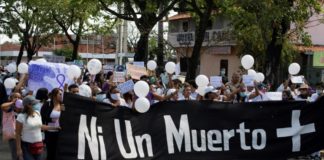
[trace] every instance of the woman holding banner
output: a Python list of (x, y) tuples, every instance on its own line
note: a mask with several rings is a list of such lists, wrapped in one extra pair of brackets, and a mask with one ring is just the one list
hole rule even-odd
[[(41, 109), (41, 115), (43, 124), (50, 126), (54, 128), (60, 128), (59, 121), (60, 116), (63, 106), (62, 102), (63, 92), (62, 90), (58, 88), (54, 88), (50, 94), (50, 101), (46, 102)], [(47, 151), (47, 160), (55, 160), (57, 144), (58, 140), (59, 130), (55, 129), (56, 130), (49, 130), (45, 131), (45, 140)]]

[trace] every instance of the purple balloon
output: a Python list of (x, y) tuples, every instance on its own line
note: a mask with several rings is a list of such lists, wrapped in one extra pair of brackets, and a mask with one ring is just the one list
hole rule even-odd
[(22, 101), (23, 100), (20, 99), (16, 100), (15, 104), (16, 108), (22, 109), (23, 107)]

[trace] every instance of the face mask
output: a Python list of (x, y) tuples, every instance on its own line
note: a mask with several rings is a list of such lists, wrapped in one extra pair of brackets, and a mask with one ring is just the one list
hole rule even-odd
[(96, 97), (97, 102), (98, 101), (102, 101), (106, 98), (105, 94), (98, 94)]
[(319, 94), (323, 93), (323, 90), (316, 90), (316, 93)]
[(36, 111), (40, 111), (41, 109), (41, 105), (42, 107), (41, 103), (36, 103), (38, 104), (33, 105), (33, 109)]
[(240, 97), (246, 97), (246, 96), (245, 92), (240, 92)]
[(120, 100), (121, 96), (120, 97), (120, 93), (115, 93), (117, 94), (111, 94), (111, 98), (114, 100)]

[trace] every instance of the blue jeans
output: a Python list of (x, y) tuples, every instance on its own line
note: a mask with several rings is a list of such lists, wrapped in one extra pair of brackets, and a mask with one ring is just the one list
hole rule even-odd
[(29, 149), (29, 147), (30, 143), (25, 142), (21, 142), (21, 144), (23, 155), (23, 159), (26, 160), (41, 160), (41, 154), (36, 154), (38, 155), (33, 154), (32, 155)]

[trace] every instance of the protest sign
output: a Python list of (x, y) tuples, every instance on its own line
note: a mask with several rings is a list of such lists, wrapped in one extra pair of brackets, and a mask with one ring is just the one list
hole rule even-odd
[(250, 87), (254, 86), (254, 76), (250, 75), (243, 75), (243, 81), (244, 85)]
[(123, 94), (124, 94), (132, 90), (133, 90), (134, 86), (134, 84), (133, 80), (129, 80), (125, 82), (118, 85), (117, 87), (119, 91)]
[(151, 106), (150, 110), (144, 114), (140, 114), (126, 107), (113, 107), (108, 104), (97, 102), (92, 99), (72, 94), (66, 93), (64, 97), (65, 110), (60, 117), (61, 130), (59, 136), (58, 144), (57, 159), (63, 160), (90, 159), (110, 159), (114, 160), (127, 159), (150, 159), (173, 160), (216, 159), (226, 160), (237, 159), (286, 159), (309, 154), (324, 148), (324, 97), (313, 103), (301, 102), (286, 102), (280, 101), (245, 103), (220, 103), (209, 101), (181, 101), (175, 102), (169, 101), (157, 103)]
[(145, 67), (136, 66), (131, 64), (128, 64), (126, 65), (127, 69), (127, 74), (131, 76), (132, 80), (133, 79), (139, 80), (141, 76), (145, 75), (149, 75), (148, 74)]
[(304, 83), (303, 78), (304, 80), (304, 76), (292, 76), (291, 78), (291, 82), (296, 84), (300, 84)]
[(145, 67), (145, 65), (143, 61), (134, 61), (133, 64), (134, 66)]
[(116, 82), (125, 82), (125, 72), (114, 72), (114, 77), (113, 81)]
[(58, 63), (64, 63), (65, 61), (65, 56), (61, 56), (51, 55), (44, 55), (43, 57), (45, 58), (47, 62)]
[(213, 87), (217, 88), (222, 86), (223, 85), (222, 81), (222, 77), (220, 76), (211, 76), (210, 79), (210, 83)]
[(282, 99), (282, 92), (266, 92), (265, 94), (266, 98), (267, 96), (269, 100), (274, 101), (281, 101)]
[(70, 84), (74, 83), (73, 82), (73, 81), (69, 79), (67, 75), (68, 65), (60, 63), (42, 63), (34, 61), (29, 62), (29, 75), (28, 86), (29, 90), (36, 91), (40, 88), (46, 88), (50, 91), (55, 88), (59, 88), (63, 89), (65, 83)]

